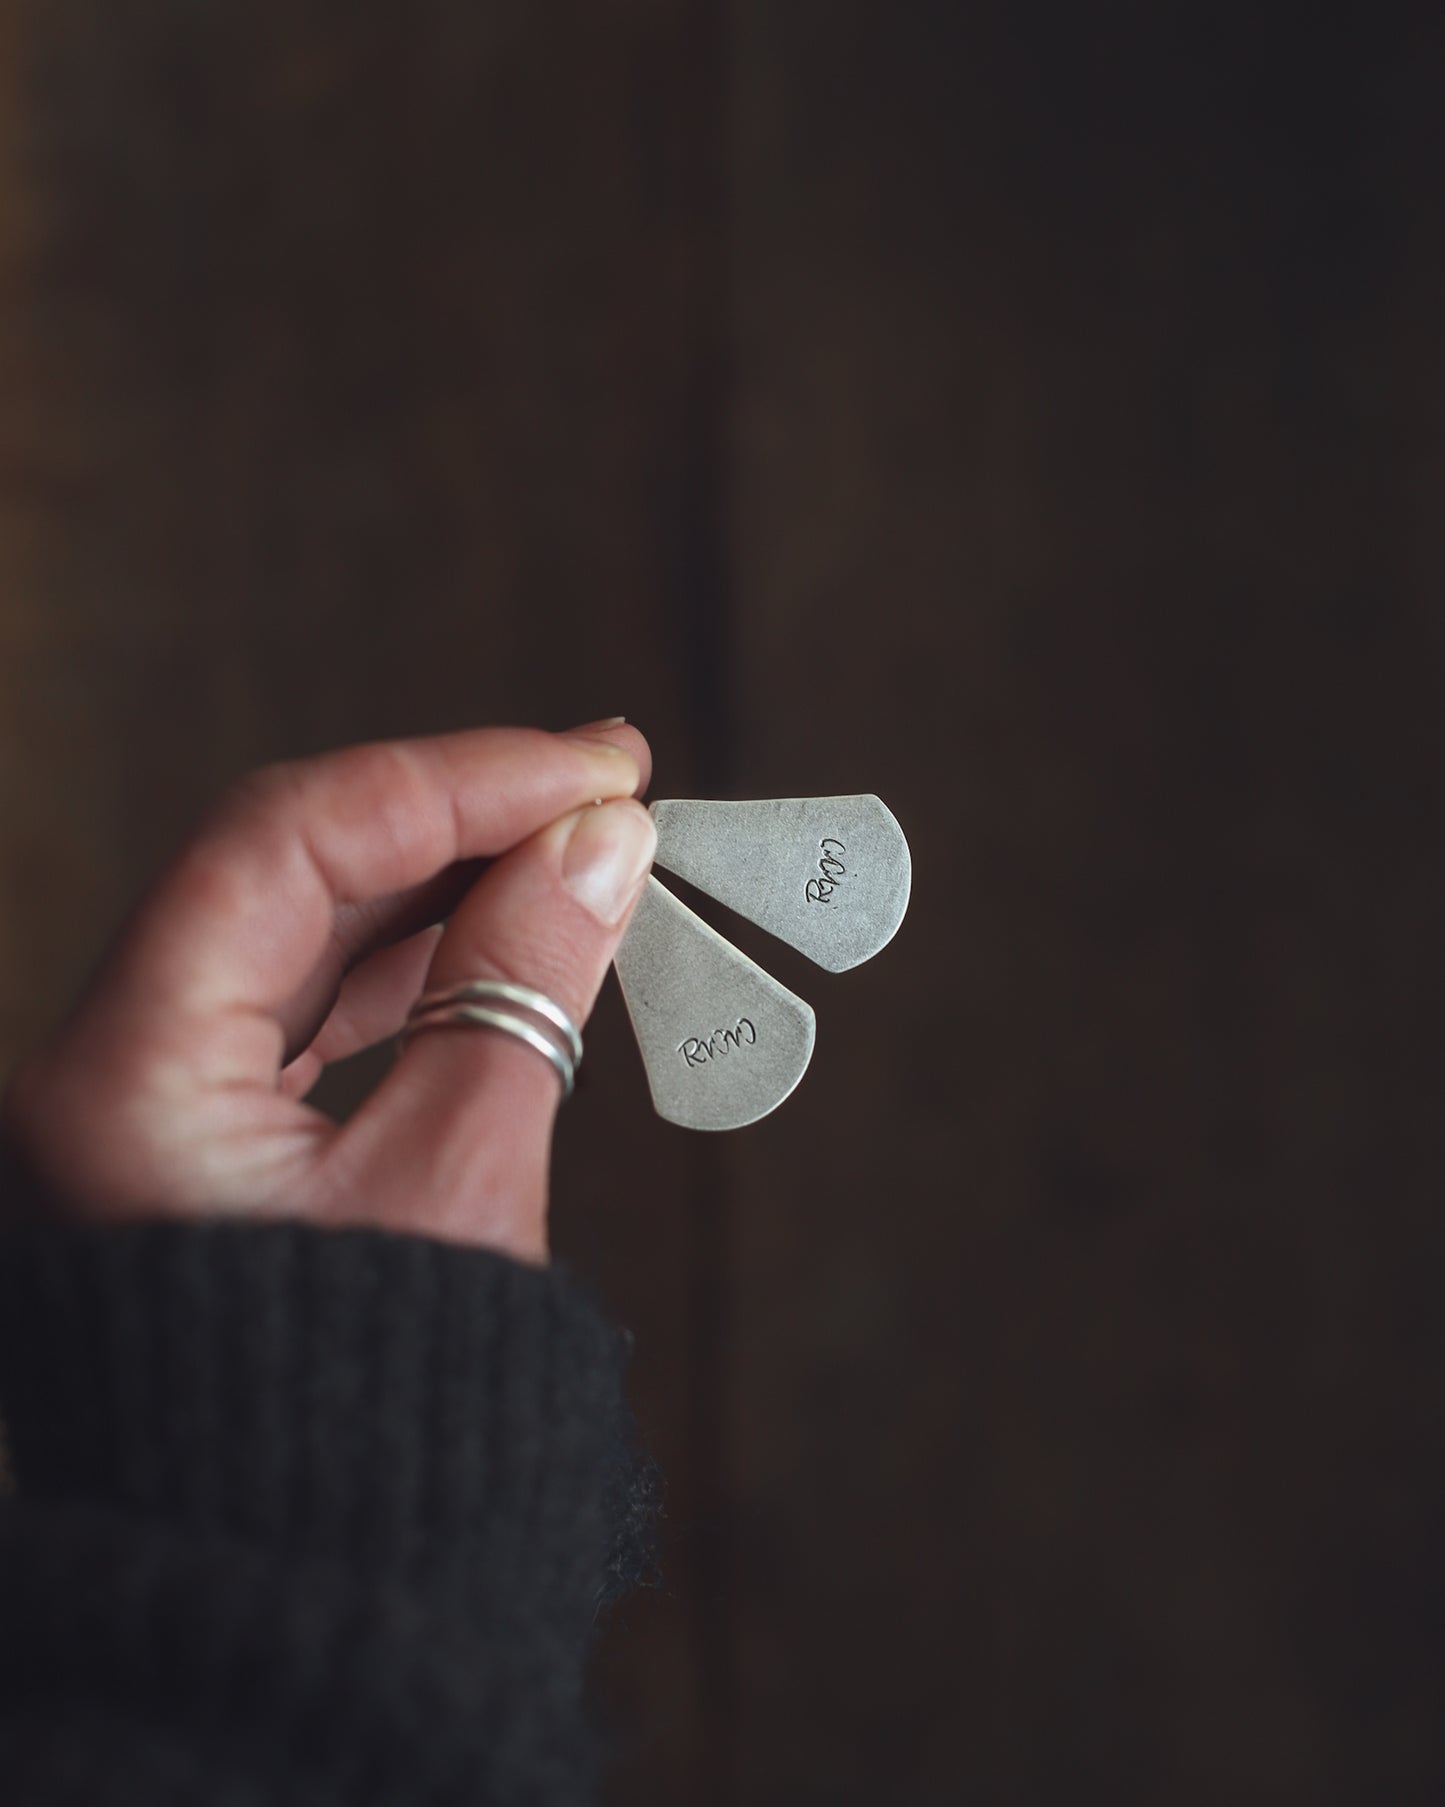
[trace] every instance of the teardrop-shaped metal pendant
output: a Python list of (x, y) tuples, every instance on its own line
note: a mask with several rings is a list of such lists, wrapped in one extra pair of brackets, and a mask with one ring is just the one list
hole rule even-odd
[(614, 962), (640, 1048), (655, 1109), (668, 1121), (697, 1130), (726, 1130), (744, 1126), (770, 1113), (793, 1091), (809, 1064), (815, 1039), (815, 1012), (702, 920), (654, 878), (649, 878)]
[(911, 860), (907, 842), (895, 817), (876, 795), (868, 794), (823, 798), (741, 801), (663, 800), (651, 805), (658, 832), (657, 863), (794, 947), (828, 971), (841, 972), (870, 959), (894, 936), (906, 912), (911, 888)]

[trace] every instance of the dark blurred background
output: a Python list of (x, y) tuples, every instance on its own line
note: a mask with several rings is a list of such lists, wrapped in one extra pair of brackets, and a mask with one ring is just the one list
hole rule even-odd
[(613, 1621), (602, 1658), (621, 1803), (1356, 1804), (1445, 1798), (1445, 1522), (1441, 1051), (1445, 709), (1445, 25), (1440, 8), (833, 0), (131, 0), (0, 0), (0, 1065), (58, 1014), (143, 880), (215, 789), (251, 764), (341, 742), (495, 720), (565, 723), (623, 710), (653, 738), (658, 796), (880, 792), (914, 846), (914, 908), (884, 956), (838, 979), (739, 927), (742, 943), (818, 1008), (819, 1048), (806, 1084), (773, 1118), (721, 1139), (655, 1120), (616, 992), (605, 995), (559, 1152), (556, 1244), (636, 1331), (635, 1403), (669, 1483), (664, 1586)]

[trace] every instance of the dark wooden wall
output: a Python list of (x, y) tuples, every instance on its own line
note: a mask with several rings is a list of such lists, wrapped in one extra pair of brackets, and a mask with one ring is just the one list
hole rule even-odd
[(1441, 998), (1445, 409), (1445, 32), (1431, 8), (1351, 9), (687, 0), (528, 4), (0, 0), (0, 1064), (65, 1003), (122, 907), (209, 793), (250, 763), (340, 741), (497, 718), (562, 723), (621, 709), (652, 734), (660, 795), (880, 791), (912, 837), (916, 903), (896, 944), (871, 966), (837, 979), (738, 931), (820, 1014), (808, 1082), (764, 1125), (714, 1142), (652, 1120), (616, 997), (605, 998), (559, 1152), (558, 1242), (639, 1333), (635, 1397), (670, 1484), (665, 1591), (626, 1610), (605, 1652), (623, 1801), (1242, 1804), (1426, 1803), (1445, 1790), (1445, 1530)]

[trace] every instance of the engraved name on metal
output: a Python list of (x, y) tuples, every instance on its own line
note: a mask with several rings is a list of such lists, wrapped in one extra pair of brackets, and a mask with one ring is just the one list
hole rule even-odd
[[(827, 797), (738, 801), (663, 799), (651, 806), (658, 833), (656, 863), (797, 949), (828, 971), (843, 972), (873, 956), (892, 938), (907, 908), (912, 871), (906, 840), (896, 819), (875, 794)], [(689, 1025), (682, 1024), (667, 1048), (670, 1064), (676, 1065), (675, 1046)]]
[(805, 892), (807, 902), (827, 904), (831, 903), (834, 890), (848, 872), (841, 857), (846, 851), (844, 843), (830, 836), (820, 843), (819, 874), (809, 879)]
[(677, 1048), (689, 1068), (703, 1066), (722, 1055), (756, 1043), (757, 1031), (751, 1019), (741, 1015), (734, 1027), (716, 1030), (711, 1036), (686, 1038)]

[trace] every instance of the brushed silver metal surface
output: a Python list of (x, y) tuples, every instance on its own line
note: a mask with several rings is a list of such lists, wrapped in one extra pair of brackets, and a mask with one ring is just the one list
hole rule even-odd
[(655, 878), (649, 877), (614, 963), (643, 1058), (654, 1105), (661, 1117), (687, 1128), (716, 1131), (739, 1128), (768, 1114), (792, 1092), (809, 1064), (816, 1034), (812, 1008), (775, 980), (683, 904)]
[(651, 805), (658, 832), (656, 862), (797, 949), (828, 971), (841, 972), (870, 959), (894, 936), (907, 909), (911, 886), (911, 857), (900, 825), (878, 796), (867, 795), (752, 801), (661, 800)]

